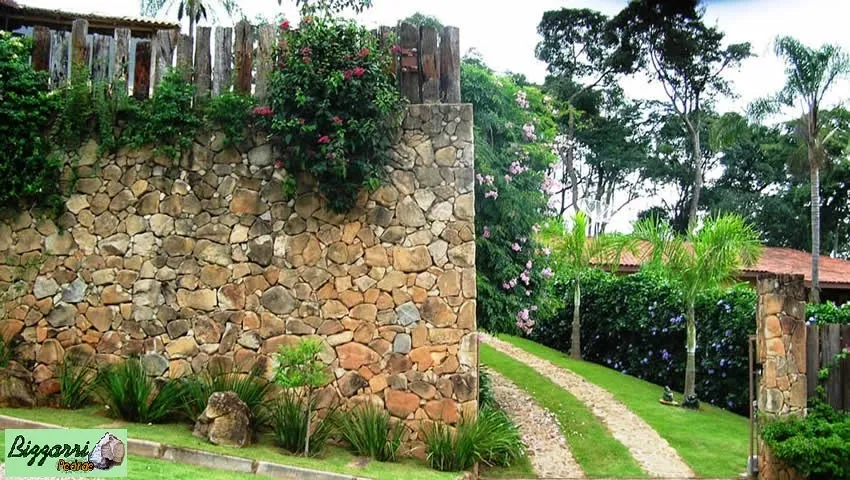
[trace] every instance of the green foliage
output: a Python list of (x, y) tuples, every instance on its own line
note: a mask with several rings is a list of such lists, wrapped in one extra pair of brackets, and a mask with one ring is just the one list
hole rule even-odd
[(382, 461), (394, 461), (401, 444), (404, 425), (398, 421), (393, 421), (387, 411), (371, 403), (365, 403), (353, 408), (347, 413), (340, 415), (337, 428), (345, 440), (349, 443), (356, 454)]
[(295, 30), (290, 29), (286, 21), (280, 28), (288, 49), (278, 52), (278, 61), (269, 81), (270, 110), (258, 109), (258, 115), (268, 129), (283, 145), (283, 165), (290, 174), (309, 173), (316, 179), (320, 193), (326, 198), (329, 208), (336, 212), (344, 212), (353, 207), (361, 188), (375, 188), (389, 159), (389, 151), (402, 118), (404, 104), (397, 87), (388, 48), (382, 49), (372, 33), (354, 23), (332, 18), (311, 18)]
[(808, 416), (802, 419), (793, 416), (770, 422), (763, 428), (761, 435), (767, 445), (771, 448), (772, 454), (808, 478), (814, 480), (836, 479), (850, 479), (850, 416), (834, 411), (828, 406), (815, 400), (815, 405), (809, 409)]
[(48, 132), (53, 112), (57, 105), (56, 97), (47, 93), (48, 73), (34, 71), (29, 62), (31, 41), (0, 31), (0, 207), (27, 208), (33, 204), (55, 208), (63, 203), (57, 187), (61, 171), (61, 163), (56, 156), (50, 155)]
[(459, 471), (469, 469), (475, 462), (482, 462), (491, 466), (509, 466), (525, 454), (525, 449), (519, 430), (505, 413), (495, 407), (482, 408), (474, 419), (464, 415), (454, 429), (442, 423), (437, 423), (424, 430), (426, 449), (426, 459), (432, 468), (442, 471)]
[(256, 431), (267, 423), (265, 404), (273, 384), (264, 378), (259, 370), (255, 368), (250, 373), (232, 372), (214, 368), (201, 373), (184, 379), (181, 386), (184, 397), (184, 404), (185, 412), (189, 420), (194, 422), (206, 407), (210, 396), (216, 392), (234, 392), (249, 409), (251, 413), (251, 427)]
[(168, 419), (183, 406), (183, 399), (179, 382), (169, 381), (158, 386), (156, 381), (148, 375), (141, 362), (138, 358), (129, 358), (120, 363), (106, 366), (99, 372), (95, 381), (96, 394), (109, 410), (110, 414), (127, 421), (145, 423), (161, 423)]
[[(303, 398), (290, 391), (286, 391), (277, 397), (269, 409), (269, 418), (275, 443), (289, 452), (297, 454), (305, 452), (306, 440), (309, 432), (310, 444), (309, 455), (315, 455), (321, 453), (328, 439), (333, 432), (333, 420), (328, 418), (322, 419), (313, 413), (315, 409), (315, 400)], [(309, 431), (312, 423), (312, 432)]]
[(66, 360), (58, 367), (57, 374), (60, 386), (59, 399), (59, 403), (60, 407), (70, 409), (78, 409), (84, 406), (88, 405), (95, 379), (90, 369), (94, 365), (90, 359), (84, 362), (77, 363), (67, 359)]
[(413, 14), (402, 20), (402, 22), (407, 22), (419, 27), (430, 27), (435, 28), (438, 32), (442, 32), (444, 26), (437, 17), (421, 13), (417, 11)]
[(284, 388), (295, 389), (304, 387), (311, 388), (321, 387), (327, 383), (328, 379), (327, 365), (316, 358), (322, 350), (321, 342), (314, 340), (304, 340), (292, 347), (281, 347), (278, 356), (279, 367), (275, 378), (277, 383)]
[(483, 365), (480, 365), (479, 372), (479, 393), (478, 397), (479, 401), (479, 408), (491, 407), (496, 405), (495, 400), (494, 393), (492, 389), (492, 381), (489, 369)]
[(464, 59), (461, 66), (461, 86), (465, 100), (475, 105), (474, 124), (475, 128), (476, 214), (476, 259), (480, 328), (497, 332), (516, 332), (518, 319), (527, 327), (546, 310), (547, 298), (543, 287), (547, 262), (535, 237), (535, 229), (545, 221), (548, 210), (544, 179), (546, 170), (557, 158), (552, 154), (550, 143), (554, 140), (557, 130), (553, 109), (539, 89), (529, 86), (520, 88), (512, 78), (495, 75), (477, 59)]
[(825, 303), (821, 304), (808, 304), (806, 315), (809, 323), (817, 325), (838, 324), (846, 325), (850, 323), (850, 301), (839, 306), (829, 300)]
[(135, 107), (125, 133), (127, 144), (135, 149), (152, 145), (154, 152), (177, 160), (182, 153), (189, 150), (197, 132), (202, 125), (202, 120), (192, 106), (195, 88), (193, 84), (186, 82), (180, 72), (172, 69), (165, 74), (150, 100)]
[(221, 129), (224, 133), (223, 144), (228, 147), (235, 147), (247, 139), (246, 132), (252, 124), (252, 113), (255, 103), (253, 96), (227, 91), (209, 101), (205, 107), (205, 118), (215, 128)]
[[(583, 293), (581, 305), (582, 322), (581, 326), (583, 358), (658, 385), (669, 386), (676, 391), (683, 391), (685, 368), (685, 319), (687, 303), (680, 287), (658, 273), (643, 271), (631, 275), (619, 276), (596, 270), (590, 271), (582, 277)], [(747, 392), (740, 387), (747, 384), (748, 366), (747, 338), (752, 332), (755, 315), (756, 294), (748, 285), (739, 285), (726, 289), (700, 289), (695, 305), (695, 315), (700, 330), (696, 340), (696, 364), (701, 377), (697, 381), (697, 394), (702, 401), (743, 414), (748, 413)], [(533, 333), (534, 340), (563, 352), (569, 352), (573, 306), (572, 282), (569, 278), (555, 276), (553, 295), (565, 301), (553, 318), (539, 324)]]
[(0, 367), (6, 368), (13, 359), (13, 349), (9, 342), (7, 342), (4, 338), (0, 336)]

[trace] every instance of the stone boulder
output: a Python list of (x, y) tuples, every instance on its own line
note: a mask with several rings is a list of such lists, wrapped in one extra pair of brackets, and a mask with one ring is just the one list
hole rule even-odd
[(211, 395), (206, 408), (199, 417), (194, 427), (193, 434), (197, 437), (208, 439), (212, 444), (240, 447), (248, 444), (251, 436), (250, 421), (250, 411), (244, 402), (242, 402), (234, 392), (216, 392)]
[(25, 368), (16, 362), (12, 361), (6, 368), (0, 368), (0, 407), (35, 407), (36, 400), (32, 390), (33, 381), (32, 374)]

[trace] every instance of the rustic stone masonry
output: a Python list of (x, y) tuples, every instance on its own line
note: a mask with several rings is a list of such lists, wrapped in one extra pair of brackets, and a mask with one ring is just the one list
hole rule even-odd
[(0, 224), (0, 289), (3, 296), (2, 333), (7, 339), (19, 333), (25, 342), (17, 350), (22, 361), (31, 363), (35, 389), (41, 397), (57, 392), (56, 366), (64, 358), (94, 358), (109, 363), (138, 353), (151, 376), (177, 378), (215, 365), (247, 371), (258, 364), (271, 378), (274, 352), (303, 338), (322, 339), (321, 359), (329, 364), (335, 380), (321, 391), (322, 405), (374, 400), (411, 427), (407, 441), (412, 444), (422, 420), (456, 422), (461, 411), (477, 406), (477, 362), (472, 105), (414, 105), (409, 110), (383, 186), (371, 194), (363, 192), (353, 210), (344, 215), (328, 212), (305, 178), (300, 179), (297, 198), (285, 199), (275, 148), (260, 137), (235, 148), (224, 148), (221, 135), (202, 136), (177, 168), (172, 160), (157, 157), (150, 151), (124, 151), (99, 159), (95, 143), (84, 146), (76, 162), (80, 177), (62, 215), (55, 220), (27, 212), (7, 212)]
[[(758, 278), (757, 329), (756, 341), (758, 362), (762, 365), (763, 371), (758, 384), (758, 408), (761, 419), (771, 421), (787, 415), (805, 416), (807, 401), (806, 358), (806, 327), (805, 323), (806, 299), (802, 275), (770, 275)], [(759, 478), (769, 480), (792, 480), (803, 478), (791, 468), (773, 456), (764, 442), (759, 437)]]

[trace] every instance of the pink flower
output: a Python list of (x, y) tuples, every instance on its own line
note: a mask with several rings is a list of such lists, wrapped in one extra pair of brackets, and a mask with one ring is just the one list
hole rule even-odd
[(526, 123), (522, 128), (525, 138), (530, 141), (537, 141), (534, 124)]
[(334, 123), (338, 124), (342, 124), (343, 122), (343, 120), (338, 116), (334, 116), (332, 119)]
[(257, 107), (253, 109), (252, 113), (257, 116), (262, 116), (269, 117), (273, 115), (273, 113), (270, 107), (268, 106), (260, 106), (262, 107)]
[(359, 58), (364, 58), (369, 55), (370, 51), (369, 49), (364, 47), (360, 50), (359, 55), (358, 53)]
[(275, 167), (277, 168), (281, 168), (283, 166), (283, 162), (279, 160), (275, 161)]
[(312, 53), (312, 49), (309, 47), (305, 47), (301, 49), (301, 54), (304, 55), (308, 55)]
[(300, 125), (304, 125), (306, 122), (307, 121), (303, 118), (299, 118), (298, 121)]
[(532, 268), (533, 264), (532, 260), (530, 260), (525, 264), (526, 269), (530, 270)]
[(504, 177), (505, 182), (510, 183), (512, 179), (512, 177), (511, 176), (506, 174)]
[(550, 278), (553, 276), (553, 272), (551, 268), (547, 267), (541, 271), (541, 275), (545, 278)]
[(503, 284), (503, 288), (507, 290), (511, 289), (512, 288), (510, 284), (511, 283), (505, 282)]
[(525, 321), (529, 320), (530, 314), (528, 309), (524, 309), (517, 313), (517, 318), (523, 321)]
[(283, 20), (280, 25), (280, 29), (284, 31), (288, 31), (290, 28), (290, 22), (286, 20)]
[(524, 284), (528, 286), (530, 283), (530, 278), (527, 271), (526, 273), (524, 270), (520, 276), (520, 277)]
[(538, 233), (540, 231), (540, 227), (536, 224), (532, 226), (532, 230), (534, 233)]
[(537, 311), (538, 308), (537, 305), (532, 305), (530, 308), (530, 309), (532, 312)]
[(518, 282), (516, 278), (514, 278), (510, 280), (510, 285), (511, 287), (515, 287), (516, 286)]
[(533, 293), (529, 290), (525, 290), (526, 297), (527, 296), (531, 296), (531, 293)]
[(307, 56), (303, 57), (303, 62), (306, 64), (310, 64), (311, 62), (311, 58), (312, 57)]
[(362, 67), (358, 67), (360, 66), (354, 68), (352, 73), (355, 77), (359, 78), (363, 76), (365, 74), (366, 70)]
[(331, 141), (330, 137), (326, 135), (322, 135), (318, 140), (318, 143), (321, 144), (329, 144)]
[(486, 239), (489, 239), (491, 234), (490, 230), (488, 226), (484, 226), (483, 229), (482, 237)]
[(528, 170), (528, 167), (523, 166), (519, 161), (516, 161), (512, 162), (509, 168), (509, 172), (514, 175), (518, 175)]
[(398, 54), (402, 53), (402, 49), (399, 44), (395, 44), (390, 47), (390, 53), (394, 54)]
[(526, 92), (519, 90), (521, 91), (518, 91), (515, 98), (517, 105), (524, 109), (528, 109), (529, 107), (529, 102), (527, 101), (527, 97)]
[(517, 243), (515, 243), (517, 242), (513, 243), (512, 247), (511, 247), (513, 251), (518, 252), (521, 250), (521, 246)]
[(547, 247), (545, 249), (544, 247), (542, 251), (545, 256), (549, 256), (551, 254), (551, 250)]
[(484, 197), (487, 198), (497, 199), (498, 197), (498, 192), (494, 191), (489, 191), (485, 193)]

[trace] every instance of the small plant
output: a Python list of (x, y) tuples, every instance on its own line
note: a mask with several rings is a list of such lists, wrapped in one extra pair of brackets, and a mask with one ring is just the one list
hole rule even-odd
[(424, 430), (426, 449), (426, 459), (432, 468), (442, 471), (459, 471), (468, 469), (477, 462), (483, 462), (492, 466), (508, 466), (525, 454), (525, 448), (519, 430), (506, 414), (500, 410), (488, 407), (481, 410), (475, 418), (465, 414), (454, 428), (442, 423), (438, 423)]
[[(294, 454), (316, 455), (322, 452), (333, 430), (333, 420), (326, 417), (325, 419), (315, 418), (313, 414), (306, 417), (305, 412), (313, 412), (315, 405), (310, 403), (304, 398), (291, 391), (286, 391), (276, 399), (269, 409), (269, 420), (272, 429), (274, 442), (279, 446)], [(309, 452), (307, 442), (308, 437), (311, 444)]]
[(480, 460), (488, 465), (506, 467), (511, 465), (525, 454), (525, 446), (522, 441), (522, 436), (518, 428), (504, 411), (491, 407), (485, 407), (480, 410), (476, 424), (478, 439), (476, 445), (480, 453)]
[(172, 381), (166, 382), (158, 387), (154, 379), (148, 376), (139, 358), (130, 358), (120, 363), (109, 366), (100, 371), (95, 381), (97, 394), (111, 414), (127, 421), (146, 423), (159, 423), (164, 421), (174, 414), (184, 404), (179, 383)]
[(67, 359), (58, 367), (57, 374), (60, 384), (59, 403), (60, 407), (70, 409), (78, 409), (87, 404), (89, 400), (94, 377), (90, 370), (92, 363), (90, 359), (80, 363), (74, 362)]
[(251, 424), (255, 432), (267, 423), (265, 403), (273, 384), (264, 378), (257, 367), (248, 373), (228, 372), (218, 368), (184, 379), (181, 386), (185, 401), (184, 406), (186, 415), (193, 423), (206, 407), (210, 396), (216, 392), (234, 392), (249, 409), (251, 413)]
[(11, 345), (4, 339), (0, 336), (0, 367), (4, 368), (8, 366), (12, 359), (13, 350)]
[(390, 415), (384, 410), (371, 403), (366, 403), (358, 406), (339, 417), (338, 429), (357, 455), (373, 458), (379, 461), (394, 461), (401, 444), (404, 427), (402, 423), (392, 421)]
[(255, 103), (252, 96), (228, 91), (210, 100), (205, 107), (205, 115), (207, 120), (213, 127), (221, 129), (224, 134), (223, 145), (228, 147), (236, 146), (246, 139), (246, 131), (251, 124), (252, 113)]
[[(305, 422), (309, 426), (313, 417), (313, 411), (314, 404), (312, 396), (313, 390), (326, 384), (328, 380), (327, 366), (316, 358), (322, 349), (321, 344), (314, 340), (305, 340), (293, 347), (282, 347), (278, 355), (279, 368), (276, 374), (276, 382), (281, 386), (289, 390), (301, 391), (307, 399), (303, 402)], [(309, 427), (304, 430), (305, 439), (304, 446), (304, 454), (310, 456), (310, 445), (311, 433)]]
[(489, 371), (483, 364), (479, 369), (479, 408), (491, 407), (496, 405), (494, 395), (492, 388), (492, 379)]

